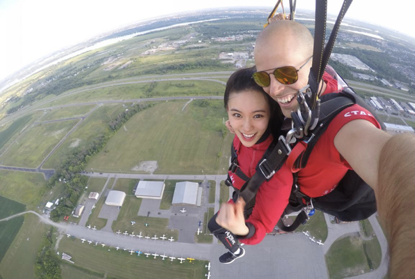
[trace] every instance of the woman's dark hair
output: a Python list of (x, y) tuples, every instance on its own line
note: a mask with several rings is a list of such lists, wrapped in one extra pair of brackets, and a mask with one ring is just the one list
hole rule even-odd
[(224, 105), (227, 110), (228, 106), (229, 98), (231, 94), (236, 94), (243, 91), (251, 90), (261, 92), (265, 97), (269, 106), (270, 110), (270, 121), (268, 126), (275, 137), (281, 134), (280, 130), (284, 118), (280, 108), (276, 101), (273, 100), (263, 89), (263, 88), (256, 84), (252, 76), (256, 71), (255, 66), (250, 68), (246, 68), (240, 69), (233, 73), (229, 78), (227, 82), (224, 97)]

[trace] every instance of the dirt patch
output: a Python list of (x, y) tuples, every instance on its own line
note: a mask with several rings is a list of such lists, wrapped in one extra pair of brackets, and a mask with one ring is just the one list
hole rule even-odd
[(75, 147), (79, 146), (79, 144), (81, 140), (82, 139), (77, 138), (76, 140), (75, 138), (75, 141), (71, 143), (69, 147), (71, 148), (75, 148)]
[(142, 171), (150, 173), (152, 173), (158, 168), (158, 164), (157, 161), (143, 161), (138, 165), (137, 165), (130, 170), (135, 171)]
[(128, 131), (125, 125), (124, 124), (123, 128), (125, 132), (129, 132)]
[(133, 62), (131, 61), (129, 61), (125, 63), (120, 67), (118, 69), (120, 70), (126, 67)]
[(57, 136), (66, 130), (64, 129), (62, 129), (51, 133), (51, 136), (58, 138)]

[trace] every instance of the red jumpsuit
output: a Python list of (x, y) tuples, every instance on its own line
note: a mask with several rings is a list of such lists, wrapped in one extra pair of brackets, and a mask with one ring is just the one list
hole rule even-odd
[[(293, 182), (293, 177), (291, 172), (288, 167), (284, 164), (278, 172), (277, 171), (270, 181), (266, 181), (260, 186), (256, 196), (256, 201), (252, 213), (246, 221), (246, 223), (250, 231), (247, 237), (243, 238), (239, 238), (239, 242), (252, 245), (260, 243), (265, 235), (273, 230), (287, 205)], [(272, 134), (266, 140), (251, 147), (244, 147), (236, 136), (233, 142), (234, 147), (237, 152), (237, 158), (240, 168), (244, 174), (250, 178), (253, 176), (258, 163), (273, 140)], [(234, 173), (228, 172), (233, 185), (236, 189), (240, 189), (245, 182)], [(228, 203), (233, 203), (232, 198)]]

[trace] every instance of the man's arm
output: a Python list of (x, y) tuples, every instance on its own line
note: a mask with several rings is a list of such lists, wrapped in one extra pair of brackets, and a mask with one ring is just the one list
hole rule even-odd
[(380, 153), (385, 143), (392, 137), (384, 131), (380, 130), (367, 120), (355, 120), (348, 123), (341, 128), (334, 139), (334, 144), (336, 148), (343, 157), (363, 180), (371, 186), (377, 192), (378, 176), (378, 169)]
[(413, 274), (415, 263), (415, 224), (414, 220), (415, 212), (415, 149), (415, 137), (411, 134), (394, 135), (385, 145), (380, 154), (378, 188), (376, 193), (379, 217), (385, 231), (388, 242), (390, 259), (389, 270), (389, 278), (413, 278)]

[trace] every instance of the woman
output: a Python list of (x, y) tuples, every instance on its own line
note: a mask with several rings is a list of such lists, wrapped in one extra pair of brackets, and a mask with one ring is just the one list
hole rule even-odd
[[(264, 154), (268, 147), (278, 135), (281, 126), (282, 118), (281, 111), (277, 105), (251, 77), (255, 71), (254, 67), (236, 71), (228, 80), (224, 97), (224, 102), (228, 115), (230, 123), (235, 133), (233, 145), (237, 155), (237, 166), (248, 180), (254, 175), (257, 164)], [(262, 241), (266, 234), (272, 231), (287, 205), (293, 181), (291, 171), (284, 165), (269, 181), (262, 184), (257, 192), (255, 204), (249, 216), (244, 216), (245, 202), (236, 196), (221, 206), (220, 211), (213, 216), (208, 225), (209, 230), (230, 250), (219, 258), (221, 263), (228, 264), (243, 256), (245, 252), (240, 243), (254, 245)], [(228, 171), (233, 187), (238, 190), (242, 187), (245, 182), (235, 171)]]

